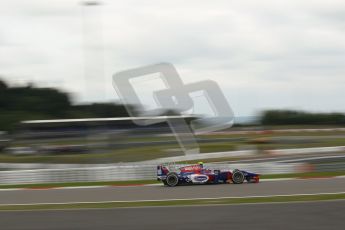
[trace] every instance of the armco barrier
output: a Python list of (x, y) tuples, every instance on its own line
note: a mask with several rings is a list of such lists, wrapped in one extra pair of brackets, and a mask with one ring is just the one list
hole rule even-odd
[[(44, 183), (80, 182), (101, 181), (117, 181), (140, 180), (148, 180), (156, 178), (156, 165), (133, 165), (129, 166), (116, 166), (102, 167), (80, 168), (56, 169), (19, 170), (13, 171), (0, 171), (0, 184), (21, 184)], [(234, 169), (236, 168), (251, 171), (262, 174), (294, 173), (304, 171), (306, 168), (304, 163), (273, 163), (234, 164), (206, 164), (206, 167), (212, 168), (229, 169)], [(183, 166), (181, 165), (176, 165), (176, 167)]]

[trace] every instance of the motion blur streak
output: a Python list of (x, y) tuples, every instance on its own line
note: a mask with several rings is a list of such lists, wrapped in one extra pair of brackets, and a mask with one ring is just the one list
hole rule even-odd
[(92, 230), (96, 229), (109, 230), (119, 229), (123, 230), (138, 229), (144, 230), (161, 229), (169, 230), (178, 229), (199, 230), (201, 225), (203, 229), (217, 228), (218, 229), (232, 229), (241, 230), (253, 228), (254, 229), (272, 230), (309, 229), (317, 230), (330, 229), (343, 229), (343, 224), (344, 212), (339, 211), (345, 206), (345, 200), (338, 201), (294, 203), (232, 205), (228, 206), (170, 207), (144, 208), (124, 208), (118, 209), (96, 210), (44, 211), (24, 211), (0, 212), (1, 225), (2, 229), (13, 230), (25, 229), (30, 230), (53, 230), (57, 229)]
[(93, 188), (85, 188), (66, 190), (34, 190), (0, 191), (0, 204), (19, 204), (42, 203), (86, 202), (115, 201), (148, 200), (203, 198), (232, 197), (254, 196), (277, 195), (302, 194), (331, 193), (344, 192), (345, 184), (345, 178), (329, 178), (325, 179), (299, 180), (269, 181), (257, 184), (227, 185), (184, 186), (180, 186), (172, 188), (168, 188), (163, 186), (139, 187), (115, 187)]

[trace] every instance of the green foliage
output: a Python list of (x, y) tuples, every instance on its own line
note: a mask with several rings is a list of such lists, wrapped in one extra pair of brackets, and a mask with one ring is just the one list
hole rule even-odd
[(7, 88), (7, 84), (3, 81), (0, 80), (0, 91), (2, 89), (6, 89)]
[(5, 130), (9, 131), (13, 129), (17, 123), (23, 120), (44, 119), (84, 118), (93, 117), (115, 117), (128, 116), (124, 106), (112, 103), (103, 103), (79, 105), (72, 105), (70, 97), (67, 93), (51, 88), (37, 88), (30, 85), (23, 87), (10, 87), (4, 82), (0, 80), (0, 130)]
[(118, 105), (110, 103), (93, 103), (95, 104), (85, 105), (75, 105), (71, 111), (71, 117), (100, 117), (123, 117), (128, 116), (128, 114), (124, 106), (122, 105)]
[(262, 125), (345, 125), (345, 114), (337, 113), (310, 113), (298, 111), (282, 110), (271, 110), (263, 113), (261, 120)]

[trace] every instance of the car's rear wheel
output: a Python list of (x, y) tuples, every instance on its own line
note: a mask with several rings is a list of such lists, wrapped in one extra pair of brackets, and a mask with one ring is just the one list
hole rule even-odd
[(170, 187), (172, 187), (177, 186), (179, 181), (178, 176), (176, 173), (169, 173), (166, 178), (166, 185)]
[(239, 170), (235, 169), (232, 174), (232, 180), (234, 184), (242, 184), (244, 182), (245, 178), (244, 174)]

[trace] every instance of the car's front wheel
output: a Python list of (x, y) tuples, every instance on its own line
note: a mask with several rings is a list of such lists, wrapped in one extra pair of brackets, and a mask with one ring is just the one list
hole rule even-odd
[(177, 186), (179, 181), (178, 176), (176, 173), (169, 173), (166, 178), (166, 185), (170, 187), (172, 187)]
[(232, 180), (234, 184), (242, 184), (244, 182), (245, 178), (244, 174), (239, 170), (235, 169), (232, 174)]

